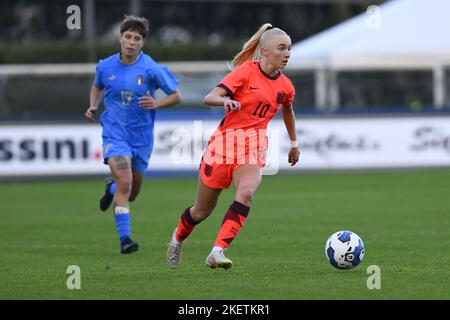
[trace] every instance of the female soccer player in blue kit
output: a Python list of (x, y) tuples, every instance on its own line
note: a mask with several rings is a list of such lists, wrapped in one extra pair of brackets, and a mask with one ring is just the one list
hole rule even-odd
[[(155, 113), (155, 109), (173, 106), (181, 101), (180, 94), (177, 89), (179, 83), (166, 66), (158, 64), (148, 55), (141, 51), (149, 28), (148, 20), (142, 17), (126, 16), (120, 26), (120, 38), (121, 52), (100, 61), (97, 66), (95, 79), (90, 91), (90, 105), (85, 114), (86, 118), (92, 123), (104, 91), (104, 103), (105, 109), (101, 116), (100, 121), (103, 128), (103, 151), (104, 163), (109, 165), (112, 177), (107, 179), (105, 192), (100, 201), (100, 209), (105, 212), (114, 200), (115, 221), (120, 240), (121, 253), (130, 253), (138, 250), (139, 245), (130, 238), (131, 233), (129, 201), (133, 201), (139, 193), (153, 146), (153, 133)], [(154, 99), (156, 89), (161, 89), (166, 94), (164, 98)]]

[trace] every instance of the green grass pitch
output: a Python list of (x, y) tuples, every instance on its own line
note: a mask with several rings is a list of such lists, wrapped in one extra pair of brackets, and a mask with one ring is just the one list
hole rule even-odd
[[(141, 246), (140, 251), (131, 255), (120, 255), (117, 236), (111, 212), (103, 213), (98, 210), (98, 199), (104, 187), (102, 179), (87, 181), (1, 183), (0, 299), (270, 299), (279, 300), (302, 299), (450, 299), (450, 169), (428, 171), (308, 174), (273, 176), (265, 176), (257, 194), (246, 224), (227, 252), (235, 264), (229, 271), (205, 268), (204, 260), (211, 248), (226, 210), (233, 199), (233, 189), (224, 191), (216, 209), (210, 218), (199, 225), (184, 246), (182, 265), (174, 271), (167, 268), (165, 257), (167, 243), (183, 209), (195, 199), (196, 179), (147, 179), (138, 200), (132, 203), (132, 236)], [(344, 271), (334, 269), (327, 261), (324, 254), (325, 241), (333, 233), (342, 229), (352, 230), (362, 237), (366, 250), (365, 260), (355, 269)], [(81, 271), (81, 290), (69, 290), (66, 285), (68, 276), (66, 270), (69, 265), (78, 265)], [(369, 275), (366, 268), (375, 264), (381, 268), (381, 289), (368, 290), (366, 283)]]

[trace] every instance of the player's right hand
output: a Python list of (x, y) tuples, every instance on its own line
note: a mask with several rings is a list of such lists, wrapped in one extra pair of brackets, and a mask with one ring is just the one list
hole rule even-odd
[(224, 107), (226, 110), (232, 112), (230, 111), (240, 110), (241, 107), (240, 102), (234, 100), (228, 99), (226, 98), (224, 101)]
[(95, 115), (97, 111), (98, 107), (96, 106), (90, 106), (85, 113), (85, 116), (89, 122), (93, 122), (95, 119)]

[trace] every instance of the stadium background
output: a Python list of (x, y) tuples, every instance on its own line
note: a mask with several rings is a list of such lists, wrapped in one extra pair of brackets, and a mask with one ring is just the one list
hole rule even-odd
[[(413, 6), (421, 0), (361, 1), (330, 0), (238, 1), (155, 1), (147, 0), (23, 1), (3, 0), (0, 5), (0, 184), (2, 229), (0, 299), (320, 299), (449, 299), (448, 266), (450, 255), (450, 203), (446, 194), (450, 186), (450, 61), (427, 61), (427, 66), (419, 59), (389, 68), (372, 66), (342, 70), (303, 60), (300, 51), (297, 62), (292, 58), (286, 73), (294, 82), (297, 92), (294, 104), (302, 154), (299, 166), (291, 170), (284, 163), (286, 141), (279, 118), (273, 121), (280, 132), (278, 154), (280, 169), (265, 177), (252, 209), (252, 219), (229, 251), (237, 267), (227, 273), (211, 272), (201, 265), (228, 204), (232, 199), (232, 192), (225, 192), (212, 218), (199, 227), (186, 246), (183, 267), (175, 273), (166, 269), (164, 257), (167, 238), (182, 209), (192, 201), (195, 193), (198, 159), (190, 157), (187, 164), (173, 165), (171, 154), (175, 129), (183, 128), (195, 138), (195, 122), (212, 129), (222, 117), (223, 111), (206, 109), (201, 103), (203, 97), (227, 72), (227, 63), (259, 25), (269, 22), (287, 31), (295, 44), (359, 15), (367, 22), (370, 18), (369, 5), (380, 5), (379, 28), (359, 25), (368, 32), (390, 34), (382, 24), (390, 16), (383, 14), (383, 5), (401, 1)], [(135, 257), (118, 256), (112, 219), (98, 213), (97, 202), (108, 169), (101, 164), (100, 127), (86, 123), (83, 117), (97, 60), (118, 51), (117, 34), (118, 24), (126, 12), (145, 16), (150, 19), (151, 31), (144, 50), (160, 62), (167, 64), (179, 79), (183, 102), (178, 107), (158, 111), (155, 150), (140, 199), (133, 204), (133, 232), (144, 247)], [(364, 263), (356, 269), (345, 273), (331, 269), (322, 253), (326, 237), (341, 229), (352, 229), (365, 240), (367, 254)], [(70, 265), (79, 265), (83, 273), (81, 290), (68, 290), (66, 268)], [(382, 273), (382, 290), (368, 290), (366, 268), (370, 265), (379, 265)], [(70, 4), (81, 7), (81, 30), (69, 30), (66, 25)], [(448, 53), (449, 44), (442, 29), (436, 29), (433, 38), (442, 39), (442, 55)], [(204, 133), (197, 141), (187, 141), (189, 150), (203, 146), (208, 135)], [(446, 1), (433, 0), (429, 5), (439, 13)], [(185, 273), (192, 275), (188, 281), (179, 283)], [(419, 15), (413, 21), (428, 22)]]

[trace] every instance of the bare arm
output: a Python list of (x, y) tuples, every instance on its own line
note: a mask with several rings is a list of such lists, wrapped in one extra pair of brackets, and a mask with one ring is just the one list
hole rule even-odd
[[(291, 105), (290, 107), (284, 107), (282, 108), (283, 114), (283, 120), (285, 125), (291, 142), (297, 142), (296, 130), (295, 125), (295, 115)], [(295, 146), (295, 148), (292, 144), (288, 154), (288, 161), (291, 165), (292, 166), (296, 164), (298, 162), (300, 153), (299, 150), (298, 146)]]
[(90, 95), (90, 106), (94, 106), (98, 107), (99, 104), (101, 100), (103, 92), (103, 90), (99, 89), (97, 86), (93, 85), (92, 84)]
[(204, 103), (209, 106), (218, 106), (223, 107), (228, 111), (240, 110), (240, 104), (238, 101), (232, 100), (228, 97), (227, 96), (227, 92), (224, 88), (220, 87), (215, 87), (204, 99)]
[(87, 118), (89, 122), (93, 122), (94, 120), (95, 113), (96, 113), (102, 97), (103, 91), (94, 85), (92, 85), (90, 93), (90, 105), (85, 113), (85, 117)]
[(179, 91), (177, 90), (176, 92), (166, 96), (162, 98), (156, 99), (156, 104), (158, 108), (164, 108), (173, 106), (180, 103), (181, 101), (181, 95)]
[(177, 89), (177, 91), (171, 94), (161, 98), (155, 99), (150, 95), (150, 91), (147, 91), (146, 95), (139, 98), (139, 106), (144, 109), (150, 109), (165, 108), (173, 106), (180, 103), (181, 101), (181, 95), (179, 91)]

